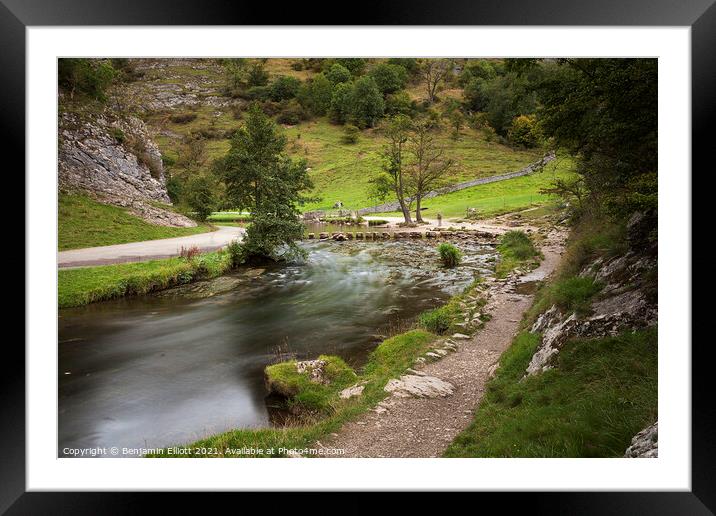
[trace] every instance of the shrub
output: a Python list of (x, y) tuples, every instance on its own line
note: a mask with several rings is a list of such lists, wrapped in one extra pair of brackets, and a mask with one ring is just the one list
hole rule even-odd
[(58, 85), (73, 97), (75, 93), (86, 95), (100, 101), (106, 101), (106, 90), (118, 75), (110, 62), (104, 60), (80, 58), (60, 58), (58, 62)]
[(216, 202), (214, 193), (215, 186), (210, 178), (200, 175), (195, 175), (184, 185), (183, 194), (184, 200), (195, 214), (196, 218), (201, 221), (205, 221), (209, 215), (213, 212)]
[(345, 83), (350, 82), (351, 78), (351, 72), (345, 67), (340, 64), (335, 63), (327, 70), (325, 74), (328, 79), (331, 83), (335, 85), (341, 83)]
[(451, 304), (449, 304), (438, 308), (424, 312), (418, 317), (418, 321), (419, 325), (431, 332), (440, 335), (446, 334), (455, 321), (457, 313), (456, 306)]
[(301, 85), (301, 81), (295, 77), (287, 76), (277, 76), (270, 86), (270, 96), (271, 100), (278, 102), (285, 100), (293, 99), (298, 92)]
[(404, 88), (407, 78), (407, 72), (405, 68), (399, 65), (386, 63), (382, 63), (377, 65), (370, 71), (370, 75), (375, 81), (380, 91), (384, 94), (393, 93)]
[(519, 115), (521, 116), (515, 117), (509, 130), (507, 136), (510, 142), (517, 145), (529, 148), (535, 147), (539, 143), (540, 135), (535, 116)]
[(388, 221), (387, 220), (377, 219), (372, 219), (368, 221), (369, 226), (375, 226), (384, 225), (388, 223)]
[(113, 138), (120, 144), (124, 142), (126, 138), (126, 136), (124, 132), (121, 128), (117, 127), (116, 127), (114, 128), (113, 128), (111, 133)]
[(528, 235), (522, 231), (509, 231), (502, 236), (497, 250), (503, 255), (520, 260), (525, 260), (533, 257), (538, 254), (532, 241)]
[(457, 247), (452, 244), (448, 243), (443, 243), (438, 246), (438, 251), (442, 262), (444, 266), (449, 268), (456, 267), (460, 262), (462, 258), (462, 253)]
[(227, 247), (227, 251), (229, 255), (231, 267), (235, 268), (244, 263), (245, 259), (244, 247), (238, 240), (234, 240), (229, 243)]
[(347, 124), (344, 128), (342, 138), (342, 142), (348, 144), (353, 144), (357, 143), (360, 131), (355, 125)]
[(191, 112), (185, 113), (179, 113), (171, 115), (170, 118), (171, 122), (179, 124), (184, 124), (192, 121), (196, 119), (197, 115)]
[(277, 121), (282, 124), (291, 125), (295, 125), (307, 118), (306, 114), (301, 105), (294, 98), (289, 101), (281, 102), (278, 114), (277, 115)]
[(358, 127), (373, 127), (380, 117), (382, 117), (384, 112), (384, 104), (383, 97), (374, 79), (370, 77), (361, 77), (355, 81), (349, 96), (350, 117)]

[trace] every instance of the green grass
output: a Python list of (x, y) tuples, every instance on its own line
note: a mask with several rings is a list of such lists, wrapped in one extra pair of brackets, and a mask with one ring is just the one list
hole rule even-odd
[(192, 228), (178, 228), (153, 225), (128, 213), (125, 209), (100, 203), (80, 194), (60, 194), (58, 216), (58, 250), (74, 249), (184, 236), (213, 231), (213, 227), (207, 224), (201, 224)]
[(334, 405), (340, 391), (356, 382), (358, 376), (340, 357), (321, 355), (318, 359), (326, 362), (323, 371), (323, 376), (329, 383), (312, 382), (307, 374), (299, 374), (296, 369), (296, 361), (283, 362), (266, 367), (265, 372), (267, 384), (272, 392), (276, 392), (288, 398), (289, 405), (303, 413), (331, 413), (334, 409)]
[(219, 276), (229, 269), (230, 261), (228, 253), (221, 251), (200, 255), (190, 260), (175, 258), (136, 263), (131, 263), (94, 267), (58, 270), (58, 308), (73, 307), (130, 295), (143, 294), (164, 289), (176, 285), (186, 283), (199, 278), (207, 278)]
[(657, 330), (655, 328), (613, 337), (589, 340), (574, 340), (565, 344), (559, 354), (557, 367), (520, 381), (540, 339), (538, 334), (520, 333), (502, 357), (496, 377), (488, 383), (487, 391), (470, 426), (460, 434), (445, 452), (445, 457), (621, 457), (628, 446), (632, 436), (657, 418)]
[[(480, 219), (555, 202), (555, 196), (540, 193), (541, 189), (549, 186), (555, 178), (564, 178), (572, 175), (572, 162), (564, 157), (548, 164), (542, 172), (507, 180), (480, 185), (455, 192), (424, 200), (422, 205), (425, 209), (422, 216), (432, 219), (439, 213), (446, 218), (464, 218), (468, 208), (477, 208)], [(375, 215), (400, 216), (399, 212), (393, 212)]]
[[(461, 294), (453, 297), (444, 305), (434, 309), (425, 311), (418, 316), (418, 325), (426, 330), (439, 335), (443, 335), (458, 332), (464, 332), (464, 329), (455, 325), (458, 323), (462, 323), (464, 319), (463, 313), (465, 309), (463, 305), (468, 296), (473, 296), (478, 286), (482, 284), (482, 280), (477, 279)], [(479, 297), (478, 301), (475, 304), (475, 310), (479, 310), (486, 304), (487, 300), (483, 297)], [(486, 320), (487, 315), (483, 315), (482, 320)], [(475, 314), (470, 312), (470, 319)]]
[(505, 233), (501, 238), (497, 249), (500, 255), (500, 258), (496, 266), (496, 277), (501, 278), (506, 277), (509, 273), (517, 268), (522, 267), (532, 268), (538, 264), (539, 252), (535, 247), (530, 237), (522, 231), (515, 230)]

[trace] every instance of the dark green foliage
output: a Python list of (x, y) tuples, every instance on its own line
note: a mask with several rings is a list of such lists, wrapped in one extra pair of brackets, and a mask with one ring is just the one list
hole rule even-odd
[(193, 212), (198, 220), (204, 222), (216, 207), (216, 200), (215, 196), (216, 186), (211, 178), (204, 175), (192, 175), (183, 187), (182, 192), (182, 198)]
[(388, 115), (396, 115), (400, 114), (409, 116), (413, 116), (417, 109), (417, 104), (406, 91), (400, 91), (386, 96), (385, 103), (385, 113)]
[(249, 87), (264, 86), (268, 84), (269, 76), (268, 72), (265, 70), (263, 62), (259, 61), (254, 61), (248, 68), (246, 75), (246, 81)]
[(579, 156), (578, 171), (584, 178), (593, 206), (607, 208), (609, 212), (618, 217), (625, 217), (635, 210), (653, 211), (655, 219), (657, 204), (657, 85), (657, 59), (567, 59), (550, 67), (538, 89), (543, 107), (540, 114), (542, 128), (546, 135), (553, 138), (556, 144)]
[(296, 99), (282, 101), (279, 105), (279, 110), (276, 117), (276, 121), (282, 124), (293, 125), (297, 124), (303, 120), (306, 120), (308, 117), (306, 112), (301, 105)]
[(369, 74), (374, 80), (379, 89), (384, 95), (393, 93), (404, 88), (407, 81), (407, 71), (403, 66), (386, 63), (380, 63), (370, 70)]
[(349, 70), (353, 77), (360, 76), (363, 72), (365, 68), (366, 61), (362, 58), (336, 58), (335, 62)]
[(72, 96), (79, 94), (85, 95), (99, 101), (106, 101), (106, 90), (117, 76), (117, 72), (109, 61), (97, 59), (75, 58), (59, 58), (58, 63), (58, 86)]
[(591, 277), (585, 277), (575, 276), (557, 281), (549, 287), (544, 295), (547, 304), (555, 304), (564, 312), (576, 312), (580, 314), (589, 313), (592, 298), (603, 288), (603, 284), (597, 282)]
[(247, 112), (244, 126), (237, 130), (231, 142), (231, 147), (226, 156), (215, 162), (214, 169), (225, 185), (227, 201), (236, 208), (251, 210), (252, 222), (247, 231), (246, 238), (243, 244), (247, 259), (293, 259), (302, 255), (302, 250), (294, 242), (303, 236), (303, 226), (298, 217), (297, 205), (304, 201), (301, 192), (310, 190), (312, 186), (304, 161), (294, 161), (283, 154), (286, 142), (285, 137), (279, 133), (275, 123), (261, 111), (258, 106), (252, 105)]
[(384, 103), (382, 95), (375, 81), (370, 77), (361, 77), (355, 81), (349, 96), (350, 120), (354, 122), (358, 127), (373, 127), (383, 115), (384, 111)]
[(450, 267), (448, 268), (456, 267), (460, 262), (462, 258), (462, 253), (457, 247), (452, 244), (448, 243), (443, 243), (438, 246), (438, 250), (440, 257), (441, 261), (445, 267)]
[(338, 63), (333, 63), (328, 69), (325, 73), (326, 78), (334, 85), (342, 83), (350, 82), (352, 78), (351, 73), (346, 67)]
[(297, 94), (301, 85), (301, 81), (295, 77), (287, 76), (277, 76), (272, 82), (270, 86), (269, 96), (272, 101), (279, 102), (279, 101), (293, 99)]
[(420, 326), (435, 334), (442, 335), (446, 334), (451, 327), (456, 322), (456, 318), (461, 314), (457, 306), (458, 305), (446, 305), (435, 309), (424, 312), (418, 317), (418, 322)]
[(418, 74), (420, 66), (418, 60), (415, 58), (390, 58), (387, 62), (392, 65), (397, 65), (403, 67), (406, 71), (409, 76), (414, 76)]
[(341, 124), (347, 122), (351, 114), (351, 105), (350, 100), (352, 89), (352, 83), (340, 83), (335, 86), (332, 96), (330, 108), (330, 116), (333, 121)]
[(333, 93), (333, 85), (329, 79), (322, 73), (315, 76), (310, 80), (302, 85), (298, 92), (297, 97), (302, 106), (315, 116), (323, 116), (327, 114), (331, 106), (331, 102)]

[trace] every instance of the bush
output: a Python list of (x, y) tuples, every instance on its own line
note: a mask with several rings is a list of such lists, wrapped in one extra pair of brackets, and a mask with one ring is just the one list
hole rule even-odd
[(369, 226), (378, 226), (388, 224), (388, 222), (387, 220), (377, 219), (369, 219), (368, 222)]
[(418, 317), (418, 321), (419, 325), (431, 332), (440, 335), (446, 334), (455, 321), (457, 311), (456, 310), (456, 306), (449, 304), (438, 308), (424, 312)]
[(342, 142), (348, 144), (353, 144), (357, 143), (359, 137), (360, 131), (356, 126), (348, 124), (344, 128), (342, 138)]
[(329, 81), (334, 85), (342, 83), (346, 83), (351, 81), (351, 72), (345, 67), (340, 64), (335, 63), (327, 70), (325, 74)]
[(86, 95), (100, 101), (106, 101), (106, 90), (118, 75), (110, 62), (104, 60), (80, 58), (60, 58), (58, 62), (58, 85), (72, 96), (76, 93)]
[(386, 97), (385, 102), (385, 112), (389, 115), (394, 115), (401, 114), (411, 116), (417, 109), (417, 103), (411, 99), (409, 94), (405, 91), (399, 91)]
[(462, 253), (457, 247), (452, 244), (448, 243), (443, 243), (438, 246), (438, 251), (442, 262), (444, 266), (449, 268), (456, 267), (460, 262), (462, 258)]
[(515, 117), (509, 130), (507, 136), (510, 142), (517, 145), (529, 148), (537, 146), (541, 138), (535, 116), (521, 115), (517, 117)]
[(301, 81), (295, 77), (287, 76), (277, 76), (270, 86), (270, 96), (271, 100), (278, 102), (295, 98), (301, 86)]
[(370, 71), (370, 75), (375, 81), (380, 91), (384, 94), (393, 93), (404, 88), (407, 81), (407, 72), (405, 68), (398, 65), (386, 63), (382, 63), (377, 65)]
[(370, 77), (361, 77), (355, 81), (349, 96), (350, 118), (359, 127), (373, 127), (380, 117), (382, 117), (384, 112), (384, 104), (383, 97), (374, 79)]
[(525, 260), (533, 257), (538, 254), (532, 241), (528, 235), (522, 231), (509, 231), (502, 236), (497, 250), (503, 255), (520, 260)]
[(172, 115), (170, 117), (171, 122), (178, 124), (184, 124), (192, 121), (196, 119), (197, 115), (191, 112), (185, 113), (180, 113)]
[(277, 121), (282, 124), (291, 125), (297, 125), (301, 120), (305, 120), (307, 118), (306, 113), (300, 104), (294, 98), (289, 101), (281, 102), (277, 116)]
[(116, 127), (114, 128), (113, 128), (111, 133), (114, 139), (120, 144), (124, 142), (126, 138), (126, 136), (124, 132), (121, 128), (117, 127)]
[(213, 183), (207, 176), (195, 175), (185, 185), (183, 191), (184, 200), (195, 214), (197, 219), (204, 222), (213, 211), (216, 201), (214, 193), (215, 187)]
[(231, 268), (235, 268), (244, 263), (246, 259), (245, 256), (245, 251), (243, 245), (237, 240), (233, 240), (228, 244), (227, 249), (230, 259)]

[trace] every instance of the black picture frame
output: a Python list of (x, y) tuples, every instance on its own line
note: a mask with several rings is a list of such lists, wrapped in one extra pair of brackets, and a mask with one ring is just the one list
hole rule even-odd
[[(692, 46), (692, 145), (693, 169), (706, 162), (713, 146), (708, 129), (716, 112), (716, 0), (544, 0), (538, 2), (521, 0), (454, 1), (398, 0), (383, 3), (368, 1), (340, 21), (325, 19), (307, 10), (306, 4), (286, 4), (277, 9), (275, 4), (234, 2), (222, 0), (125, 0), (121, 2), (99, 2), (91, 0), (0, 0), (0, 111), (3, 123), (1, 144), (5, 156), (14, 155), (20, 158), (17, 168), (24, 167), (24, 155), (16, 151), (24, 148), (25, 129), (25, 30), (27, 26), (140, 25), (336, 25), (430, 25), (691, 26)], [(692, 346), (692, 488), (691, 492), (587, 493), (535, 493), (500, 496), (501, 511), (528, 506), (530, 511), (575, 514), (713, 514), (716, 509), (716, 458), (714, 404), (711, 398), (710, 348), (708, 340)], [(15, 340), (6, 339), (0, 398), (2, 443), (6, 443), (0, 456), (0, 513), (15, 514), (100, 514), (138, 512), (152, 495), (145, 493), (25, 493), (25, 356)], [(707, 264), (696, 256), (692, 261), (693, 271)], [(185, 497), (173, 495), (173, 503), (186, 504)]]

